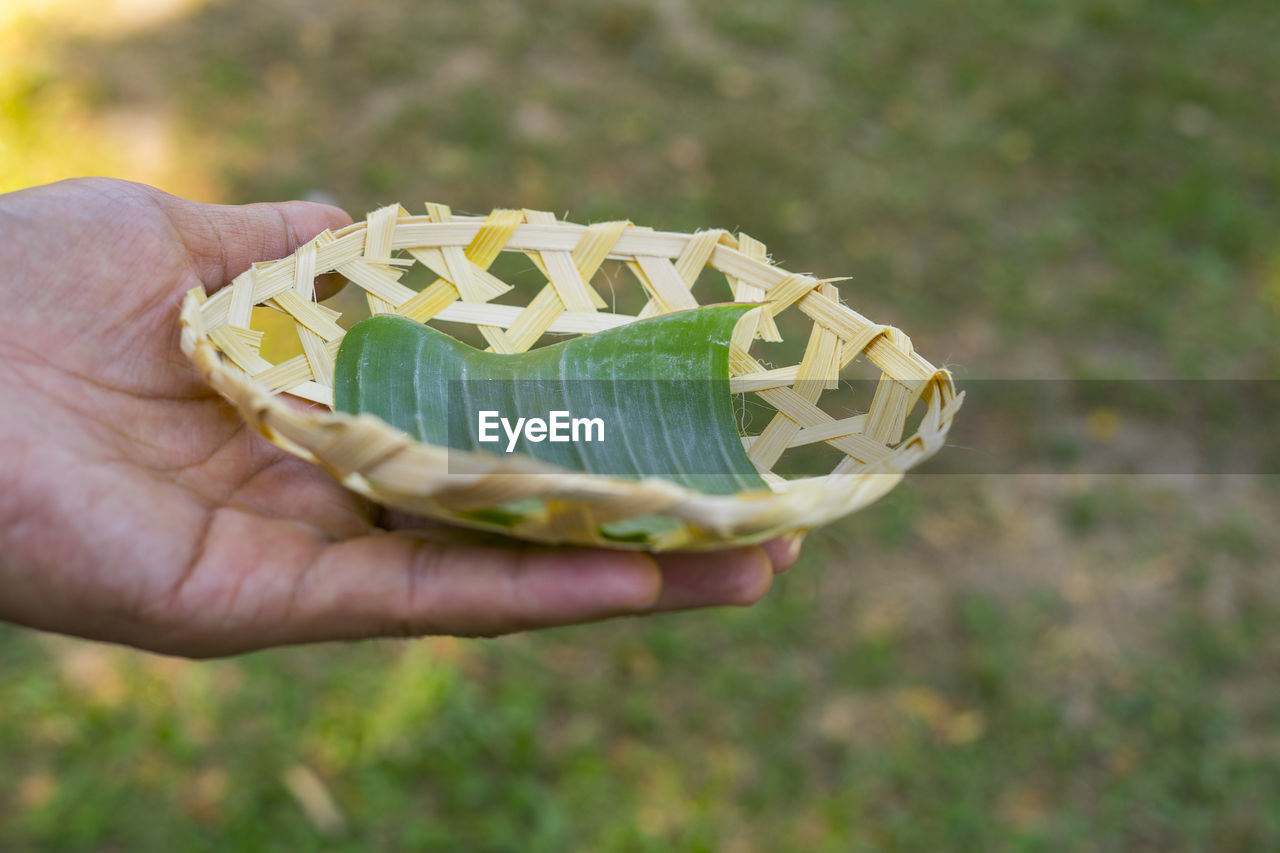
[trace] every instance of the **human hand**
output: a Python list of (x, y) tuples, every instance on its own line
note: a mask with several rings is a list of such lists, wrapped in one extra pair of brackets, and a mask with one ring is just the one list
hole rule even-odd
[(215, 291), (255, 261), (284, 257), (320, 231), (351, 222), (337, 207), (301, 202), (220, 207), (186, 201), (145, 186), (107, 179), (82, 179), (0, 195), (0, 575), (0, 620), (186, 656), (216, 656), (280, 644), (386, 635), (448, 634), (484, 635), (698, 606), (753, 603), (767, 591), (772, 573), (794, 562), (796, 546), (781, 541), (707, 554), (645, 555), (604, 550), (462, 545), (444, 528), (413, 534), (397, 531), (397, 518), (345, 489), (320, 469), (281, 451), (245, 427), (234, 411), (201, 381), (179, 350), (176, 317), (183, 293), (196, 285)]

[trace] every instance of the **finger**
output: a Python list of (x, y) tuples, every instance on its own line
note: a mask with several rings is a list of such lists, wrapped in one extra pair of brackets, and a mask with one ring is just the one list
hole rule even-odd
[[(742, 548), (703, 553), (675, 552), (654, 555), (663, 576), (663, 593), (655, 609), (662, 610), (731, 604), (746, 605), (754, 603), (767, 592), (771, 580), (763, 575), (757, 554), (764, 553), (769, 574), (784, 572), (796, 562), (804, 534), (791, 534), (770, 540), (755, 548)], [(378, 519), (379, 525), (394, 530), (412, 531), (416, 535), (443, 542), (509, 547), (518, 545), (518, 541), (498, 534), (459, 527), (420, 516), (389, 510)]]
[(332, 297), (342, 290), (349, 281), (339, 273), (334, 272), (318, 276), (315, 281), (316, 300), (324, 300)]
[(776, 573), (783, 573), (793, 566), (799, 557), (803, 542), (804, 534), (790, 534), (767, 541), (761, 546), (768, 555)]
[(165, 616), (175, 624), (162, 642), (165, 650), (197, 656), (232, 653), (281, 644), (368, 637), (443, 634), (491, 636), (521, 630), (593, 621), (617, 615), (648, 612), (659, 598), (662, 578), (652, 557), (636, 553), (596, 550), (511, 549), (449, 544), (409, 535), (380, 532), (335, 543), (311, 525), (271, 518), (234, 507), (220, 509), (204, 534), (202, 549), (165, 599)]
[(774, 571), (773, 564), (763, 548), (752, 546), (705, 553), (679, 552), (656, 555), (656, 559), (662, 574), (662, 590), (653, 610), (658, 612), (727, 605), (747, 606), (758, 602), (769, 589)]
[(594, 621), (616, 615), (647, 611), (659, 597), (662, 581), (654, 561), (646, 555), (598, 550), (507, 549), (447, 544), (409, 536), (383, 534), (331, 545), (307, 573), (309, 587), (299, 600), (300, 637), (313, 640), (308, 631), (331, 635), (337, 626), (349, 636), (446, 634), (491, 636), (522, 630)]
[(210, 291), (220, 288), (256, 262), (285, 257), (324, 230), (341, 228), (353, 221), (346, 212), (334, 206), (314, 202), (294, 201), (250, 204), (241, 206), (204, 204), (164, 195), (160, 202), (188, 249), (202, 281)]

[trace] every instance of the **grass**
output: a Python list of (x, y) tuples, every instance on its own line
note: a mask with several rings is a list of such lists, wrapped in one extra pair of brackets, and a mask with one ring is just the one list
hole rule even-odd
[[(383, 642), (282, 650), (200, 665), (2, 628), (0, 648), (0, 848), (11, 850), (329, 849), (622, 850), (1256, 850), (1280, 847), (1280, 706), (1272, 684), (1280, 653), (1270, 629), (1280, 615), (1275, 477), (919, 476), (867, 511), (812, 536), (801, 564), (756, 609), (629, 620), (490, 641)], [(970, 377), (1275, 377), (1280, 365), (1280, 156), (1271, 141), (1279, 116), (1273, 4), (1083, 0), (1045, 5), (996, 0), (779, 4), (692, 0), (681, 3), (310, 3), (305, 16), (285, 5), (222, 0), (136, 26), (99, 27), (56, 6), (7, 20), (0, 31), (0, 190), (88, 171), (135, 177), (200, 197), (237, 202), (325, 193), (356, 214), (393, 201), (444, 200), (463, 213), (518, 205), (670, 228), (742, 227), (794, 269), (854, 277), (842, 290), (858, 311), (909, 330), (920, 351)], [(1090, 448), (1065, 434), (1044, 455), (1065, 469)], [(320, 795), (287, 784), (299, 767), (319, 782)], [(326, 796), (342, 816), (341, 829), (320, 818)]]
[[(755, 611), (637, 620), (488, 642), (388, 642), (264, 653), (212, 664), (187, 663), (4, 630), (5, 700), (0, 717), (7, 771), (0, 792), (12, 805), (4, 825), (9, 849), (164, 848), (180, 836), (186, 849), (317, 847), (323, 849), (720, 849), (731, 843), (762, 849), (1261, 849), (1280, 841), (1280, 825), (1265, 804), (1280, 796), (1280, 769), (1252, 739), (1269, 737), (1280, 712), (1266, 674), (1268, 606), (1244, 602), (1232, 621), (1213, 617), (1193, 563), (1217, 555), (1217, 527), (1164, 547), (1156, 561), (1185, 546), (1193, 557), (1166, 582), (1159, 607), (1170, 606), (1140, 643), (1117, 625), (1091, 624), (1107, 606), (1077, 589), (1038, 581), (1013, 594), (918, 572), (907, 595), (882, 575), (929, 557), (926, 545), (908, 540), (876, 571), (838, 573), (840, 542), (819, 539), (805, 562)], [(281, 783), (282, 772), (301, 762), (323, 778), (348, 819), (345, 835), (319, 837)], [(842, 533), (872, 542), (881, 520), (870, 514)], [(1139, 597), (1146, 572), (1131, 566), (1118, 593)], [(1087, 571), (1100, 596), (1113, 590), (1101, 559)], [(866, 578), (870, 592), (855, 604), (846, 591)], [(918, 497), (924, 516), (954, 511)]]

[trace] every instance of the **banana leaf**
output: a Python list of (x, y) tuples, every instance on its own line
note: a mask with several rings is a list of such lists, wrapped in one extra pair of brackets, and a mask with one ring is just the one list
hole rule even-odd
[[(335, 373), (335, 409), (351, 413), (371, 413), (422, 441), (462, 450), (495, 453), (518, 452), (574, 470), (627, 478), (659, 476), (708, 494), (724, 494), (767, 488), (741, 446), (728, 384), (728, 342), (736, 321), (754, 305), (727, 303), (663, 315), (515, 355), (480, 351), (438, 330), (395, 315), (379, 315), (360, 322), (347, 333), (338, 352)], [(565, 426), (566, 419), (587, 422), (559, 431), (568, 441), (539, 438), (534, 419)], [(642, 524), (634, 530), (619, 528), (611, 532), (618, 537), (640, 536), (654, 527)]]

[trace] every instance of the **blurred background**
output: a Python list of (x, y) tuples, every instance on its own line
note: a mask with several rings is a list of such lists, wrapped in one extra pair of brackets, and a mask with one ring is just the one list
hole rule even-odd
[[(670, 615), (484, 641), (436, 639), (298, 648), (198, 664), (0, 626), (0, 850), (334, 849), (549, 850), (1280, 850), (1280, 482), (1276, 476), (1106, 476), (1076, 473), (1075, 460), (1122, 440), (1155, 449), (1170, 436), (1103, 407), (1083, 417), (1055, 471), (1014, 476), (913, 475), (881, 503), (809, 538), (801, 563), (755, 609)], [(427, 3), (404, 0), (6, 0), (0, 10), (0, 191), (85, 173), (135, 178), (196, 199), (234, 203), (304, 197), (331, 199), (358, 217), (384, 203), (441, 201), (473, 214), (498, 206), (544, 208), (581, 222), (625, 218), (664, 229), (740, 228), (766, 241), (775, 260), (794, 270), (852, 277), (841, 293), (863, 315), (904, 328), (924, 355), (966, 379), (1275, 379), (1280, 368), (1280, 14), (1272, 0), (1161, 0), (769, 2), (765, 0), (479, 0)]]

